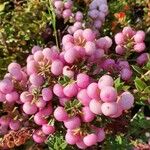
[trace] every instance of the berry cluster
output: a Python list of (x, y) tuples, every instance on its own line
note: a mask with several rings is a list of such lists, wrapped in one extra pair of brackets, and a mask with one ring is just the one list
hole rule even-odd
[(94, 29), (98, 29), (97, 30), (101, 28), (102, 25), (105, 20), (105, 18), (108, 13), (108, 9), (107, 0), (94, 0), (90, 3), (89, 8), (89, 10), (88, 14), (91, 19), (92, 27), (94, 27)]
[(57, 121), (63, 122), (65, 127), (67, 128), (67, 132), (65, 136), (67, 143), (72, 145), (76, 144), (80, 149), (84, 149), (87, 147), (94, 145), (98, 142), (103, 141), (105, 137), (105, 133), (103, 128), (99, 128), (93, 125), (93, 121), (99, 115), (104, 115), (108, 117), (115, 118), (121, 116), (124, 110), (128, 110), (133, 106), (134, 100), (133, 95), (129, 92), (123, 92), (119, 96), (116, 90), (113, 86), (114, 82), (112, 77), (108, 75), (104, 75), (99, 79), (98, 83), (94, 82), (91, 82), (91, 78), (87, 74), (83, 73), (78, 73), (75, 81), (70, 83), (64, 87), (59, 84), (54, 85), (53, 91), (55, 95), (59, 97), (60, 106), (58, 106), (54, 111), (54, 116)]
[[(124, 92), (120, 95), (113, 86), (114, 82), (112, 77), (108, 75), (103, 75), (99, 80), (99, 81), (90, 76), (91, 70), (93, 65), (97, 65), (92, 75), (99, 74), (99, 71), (105, 69), (99, 65), (102, 63), (107, 69), (106, 63), (109, 59), (104, 58), (104, 53), (108, 51), (112, 44), (112, 40), (108, 37), (103, 37), (96, 40), (94, 32), (90, 29), (86, 29), (84, 30), (78, 30), (72, 35), (65, 35), (62, 40), (63, 51), (60, 53), (56, 46), (42, 49), (38, 46), (34, 46), (32, 49), (32, 54), (27, 57), (27, 65), (23, 68), (18, 64), (14, 62), (8, 66), (8, 72), (0, 83), (0, 99), (3, 104), (8, 105), (12, 108), (12, 113), (5, 115), (0, 118), (1, 128), (1, 134), (6, 134), (9, 130), (17, 130), (24, 126), (28, 126), (34, 128), (33, 139), (36, 143), (43, 143), (48, 135), (54, 133), (55, 129), (55, 121), (63, 121), (64, 125), (67, 129), (66, 140), (69, 144), (75, 144), (82, 149), (93, 145), (104, 140), (105, 136), (104, 127), (101, 128), (94, 126), (93, 122), (97, 117), (99, 115), (103, 115), (107, 117), (114, 118), (119, 117), (123, 111), (131, 108), (134, 102), (134, 98), (130, 92)], [(123, 66), (129, 66), (124, 62), (118, 62)], [(86, 127), (85, 123), (89, 123)], [(63, 78), (63, 84), (61, 81)]]
[(72, 12), (73, 2), (72, 0), (68, 0), (64, 1), (60, 0), (54, 0), (53, 3), (56, 15), (58, 16), (56, 17), (62, 17), (66, 20), (67, 20), (72, 16)]
[(144, 51), (146, 47), (144, 42), (145, 36), (145, 32), (141, 30), (137, 31), (136, 31), (130, 27), (124, 27), (122, 31), (122, 32), (116, 34), (115, 37), (115, 41), (117, 45), (116, 48), (116, 53), (122, 55), (126, 55), (128, 57), (130, 55), (131, 51), (133, 51), (139, 53)]

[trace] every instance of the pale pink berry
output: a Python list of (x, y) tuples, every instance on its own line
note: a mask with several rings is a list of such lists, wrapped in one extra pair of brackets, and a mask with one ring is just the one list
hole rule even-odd
[(63, 75), (69, 77), (69, 78), (73, 78), (74, 76), (74, 70), (73, 72), (69, 66), (64, 66), (63, 69)]
[(83, 89), (79, 91), (77, 95), (77, 99), (81, 102), (82, 105), (87, 106), (88, 106), (90, 101), (91, 101), (91, 98), (88, 96), (87, 91), (86, 89)]
[(120, 45), (124, 43), (124, 37), (123, 33), (119, 32), (121, 33), (117, 33), (115, 36), (115, 40), (116, 44)]
[(111, 116), (116, 114), (118, 110), (118, 104), (115, 102), (108, 102), (110, 103), (107, 102), (105, 103), (103, 103), (101, 107), (102, 113), (106, 116)]
[(98, 84), (96, 83), (92, 83), (88, 85), (90, 86), (87, 87), (87, 93), (90, 98), (97, 99), (101, 96), (99, 96), (100, 93), (100, 89), (99, 91)]
[(89, 29), (85, 29), (83, 32), (83, 38), (87, 40), (85, 41), (94, 41), (95, 37), (95, 35), (92, 30), (88, 28)]
[(108, 75), (104, 75), (99, 79), (98, 84), (99, 89), (101, 89), (105, 86), (113, 86), (114, 82), (112, 77)]
[(110, 86), (105, 86), (101, 89), (100, 96), (101, 100), (104, 102), (111, 102), (116, 101), (117, 97), (117, 93), (116, 89)]
[(115, 49), (116, 53), (122, 55), (124, 54), (125, 50), (123, 46), (119, 45), (117, 45)]
[(146, 46), (145, 43), (141, 42), (143, 43), (138, 43), (135, 45), (134, 46), (134, 51), (138, 52), (139, 53), (145, 50)]
[(134, 40), (136, 43), (140, 43), (144, 41), (145, 37), (145, 32), (141, 30), (139, 30), (139, 32), (138, 30), (134, 36)]
[(57, 76), (61, 74), (63, 70), (63, 63), (59, 60), (54, 60), (51, 65), (51, 71), (53, 74)]
[(98, 114), (97, 115), (102, 113), (101, 108), (102, 102), (101, 104), (100, 100), (92, 99), (89, 104), (89, 107), (92, 113), (93, 112), (94, 114)]
[(96, 134), (93, 133), (91, 134), (86, 135), (83, 139), (83, 143), (84, 141), (85, 145), (90, 146), (92, 146), (96, 144), (97, 143), (97, 139), (98, 139), (96, 135)]
[(135, 32), (129, 25), (128, 27), (124, 27), (122, 31), (123, 35), (128, 37), (132, 37), (135, 33)]

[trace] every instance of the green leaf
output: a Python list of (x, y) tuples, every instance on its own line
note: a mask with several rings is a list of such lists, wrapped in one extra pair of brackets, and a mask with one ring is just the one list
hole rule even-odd
[(145, 88), (143, 92), (143, 93), (147, 93), (150, 94), (150, 86), (149, 86)]
[(120, 76), (119, 78), (118, 78), (114, 81), (115, 87), (115, 88), (118, 92), (122, 90), (124, 85), (124, 82), (121, 82)]
[(141, 76), (143, 74), (143, 70), (139, 67), (135, 65), (132, 65), (133, 70), (140, 74)]
[(5, 3), (1, 3), (0, 6), (0, 12), (4, 10), (5, 8)]
[(136, 77), (136, 79), (134, 80), (136, 88), (138, 91), (143, 91), (147, 86), (145, 82), (140, 79), (141, 78)]
[(149, 71), (150, 69), (150, 61), (146, 64), (146, 67)]

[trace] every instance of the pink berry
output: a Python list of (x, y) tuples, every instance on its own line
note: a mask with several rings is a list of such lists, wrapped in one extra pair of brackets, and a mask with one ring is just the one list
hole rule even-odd
[(44, 80), (42, 76), (35, 73), (33, 74), (31, 74), (29, 78), (30, 83), (35, 86), (41, 86), (43, 84)]
[(23, 111), (27, 114), (32, 115), (36, 113), (37, 111), (37, 106), (36, 105), (29, 102), (25, 102), (23, 105)]
[(93, 133), (91, 134), (86, 135), (83, 139), (83, 142), (86, 144), (84, 145), (91, 146), (92, 146), (96, 144), (97, 142), (97, 138), (96, 134)]
[(146, 46), (145, 43), (141, 42), (143, 43), (138, 43), (135, 45), (134, 46), (134, 51), (138, 52), (139, 53), (145, 50)]
[(33, 97), (30, 92), (26, 91), (25, 91), (20, 94), (20, 98), (21, 102), (25, 103), (26, 102), (31, 102), (33, 98)]
[(86, 88), (89, 84), (89, 80), (90, 80), (88, 75), (84, 73), (81, 73), (77, 75), (77, 85), (81, 88)]
[(44, 56), (44, 58), (46, 58), (49, 62), (50, 60), (50, 62), (59, 58), (58, 52), (57, 51), (53, 51), (53, 50), (49, 48), (45, 48), (45, 50), (44, 48), (42, 52)]
[(59, 106), (54, 110), (54, 116), (56, 120), (60, 121), (64, 121), (68, 119), (68, 115), (64, 108)]
[(83, 13), (79, 11), (77, 12), (76, 13), (75, 17), (76, 21), (82, 21), (83, 17)]
[(62, 9), (63, 7), (63, 2), (61, 1), (56, 1), (55, 0), (54, 5), (57, 9)]
[(96, 133), (98, 141), (98, 142), (102, 142), (105, 138), (105, 133), (103, 128), (98, 128)]
[(35, 142), (39, 144), (44, 143), (44, 142), (46, 139), (46, 138), (43, 132), (41, 131), (43, 130), (36, 130), (33, 134), (33, 139)]
[(66, 136), (65, 134), (65, 139), (68, 144), (73, 145), (77, 143), (80, 139), (81, 138), (77, 135), (74, 135), (71, 131), (67, 131)]
[(39, 46), (37, 45), (33, 47), (31, 51), (32, 51), (32, 55), (33, 54), (38, 51), (41, 51), (43, 49)]
[(120, 32), (121, 33), (117, 33), (115, 36), (115, 40), (116, 44), (120, 45), (124, 43), (124, 35)]
[(72, 64), (75, 60), (77, 55), (76, 54), (76, 50), (74, 48), (70, 48), (72, 49), (67, 50), (64, 55), (64, 58), (67, 63)]
[(27, 64), (27, 74), (30, 75), (34, 73), (37, 73), (38, 69), (37, 70), (38, 66), (37, 61), (36, 63), (33, 59), (31, 62), (30, 60)]
[(123, 35), (128, 37), (132, 37), (135, 33), (135, 32), (129, 25), (128, 27), (124, 27), (122, 31)]
[(64, 97), (63, 86), (60, 84), (55, 84), (53, 88), (53, 91), (56, 96), (60, 97)]
[(130, 80), (132, 76), (133, 73), (131, 72), (133, 71), (127, 68), (123, 68), (120, 73), (121, 74), (121, 78), (126, 81)]
[(145, 32), (143, 31), (139, 31), (141, 30), (137, 31), (135, 35), (134, 36), (134, 40), (136, 43), (140, 43), (144, 41), (145, 37)]
[(115, 49), (116, 53), (120, 55), (123, 55), (125, 51), (124, 47), (120, 45), (117, 45)]
[(0, 122), (1, 126), (8, 126), (11, 120), (10, 117), (6, 116), (2, 116), (0, 119)]
[(147, 63), (149, 58), (149, 54), (148, 53), (144, 53), (140, 55), (136, 60), (136, 61), (139, 65), (143, 65)]
[(47, 124), (43, 124), (45, 125), (42, 125), (42, 130), (45, 135), (53, 134), (55, 131), (55, 127), (51, 125)]
[(12, 92), (7, 94), (6, 95), (6, 101), (11, 103), (17, 101), (19, 97), (19, 94), (15, 91)]
[(88, 28), (89, 29), (85, 29), (83, 32), (83, 38), (87, 40), (85, 41), (94, 41), (95, 37), (95, 35), (92, 30)]
[(102, 113), (106, 116), (110, 116), (116, 114), (118, 110), (118, 106), (116, 102), (108, 102), (110, 103), (107, 102), (105, 103), (103, 103), (101, 107)]
[(46, 100), (45, 102), (41, 96), (39, 99), (38, 97), (38, 99), (35, 104), (36, 104), (37, 107), (41, 109), (45, 107), (46, 105)]
[(47, 87), (49, 88), (43, 88), (42, 91), (42, 96), (44, 101), (48, 101), (52, 100), (53, 96), (51, 88)]
[(75, 129), (79, 127), (80, 127), (81, 123), (80, 118), (78, 117), (74, 117), (70, 118), (68, 120), (64, 121), (64, 124), (67, 129)]
[(86, 149), (87, 147), (87, 145), (84, 145), (86, 144), (82, 141), (80, 141), (76, 143), (77, 147), (80, 149)]
[(6, 94), (11, 92), (13, 90), (14, 86), (12, 82), (12, 81), (7, 78), (6, 78), (1, 81), (0, 82), (0, 91)]
[(82, 110), (82, 118), (83, 122), (91, 122), (94, 118), (95, 117), (94, 113), (91, 112), (90, 108), (86, 106), (87, 107), (83, 107)]
[(113, 118), (117, 118), (121, 116), (123, 112), (123, 110), (119, 103), (117, 103), (118, 105), (118, 111), (116, 112), (117, 113), (109, 117)]
[(99, 79), (98, 84), (99, 89), (101, 89), (105, 86), (113, 86), (114, 82), (112, 77), (108, 75), (104, 75)]
[(82, 105), (87, 106), (88, 106), (90, 101), (91, 101), (91, 98), (88, 96), (87, 91), (86, 89), (83, 89), (79, 91), (77, 95), (77, 99), (81, 102)]
[(96, 48), (95, 43), (89, 41), (87, 42), (86, 42), (85, 46), (84, 46), (86, 54), (90, 56), (93, 55), (96, 50)]
[(72, 13), (70, 9), (66, 9), (64, 10), (62, 16), (63, 14), (63, 18), (68, 19), (70, 16), (71, 18)]
[(38, 51), (34, 53), (34, 60), (37, 62), (42, 61), (44, 57), (43, 53), (41, 52), (43, 51)]
[(69, 77), (69, 78), (73, 78), (74, 76), (74, 70), (73, 72), (69, 66), (64, 66), (63, 71), (63, 75)]
[(47, 123), (47, 119), (46, 121), (45, 115), (44, 115), (40, 112), (39, 112), (35, 114), (34, 117), (34, 122), (38, 125), (48, 124)]
[(20, 64), (16, 63), (17, 62), (13, 62), (11, 63), (10, 63), (8, 67), (8, 71), (11, 72), (11, 70), (15, 68), (19, 70), (21, 70), (21, 68)]
[(78, 87), (77, 87), (76, 83), (73, 83), (69, 84), (65, 87), (64, 87), (63, 91), (65, 95), (65, 96), (69, 97), (73, 97), (77, 95), (78, 91)]
[(102, 103), (98, 100), (94, 99), (92, 99), (89, 104), (89, 107), (92, 113), (97, 114), (97, 115), (102, 113), (101, 108)]
[(67, 9), (71, 8), (73, 4), (72, 0), (67, 0), (64, 4), (65, 8)]
[(98, 84), (96, 83), (92, 83), (88, 85), (90, 86), (87, 87), (87, 93), (89, 97), (95, 99), (99, 99), (100, 96), (99, 95), (100, 91), (98, 87)]
[(111, 102), (116, 101), (117, 97), (117, 93), (116, 89), (110, 86), (105, 86), (101, 89), (100, 96), (101, 100), (104, 102)]
[(60, 60), (56, 60), (52, 62), (51, 68), (51, 72), (55, 75), (57, 76), (61, 74), (63, 70), (63, 64)]
[(73, 43), (73, 36), (69, 34), (65, 35), (64, 35), (62, 39), (62, 44), (64, 45), (68, 43), (69, 42)]
[(9, 124), (10, 129), (15, 131), (19, 129), (21, 125), (20, 122), (21, 121), (15, 120), (11, 120)]
[(62, 97), (64, 98), (59, 98), (59, 103), (63, 106), (65, 106), (65, 103), (71, 100), (70, 98)]

